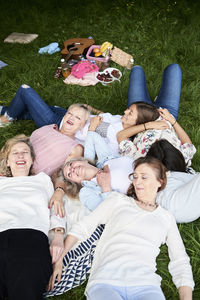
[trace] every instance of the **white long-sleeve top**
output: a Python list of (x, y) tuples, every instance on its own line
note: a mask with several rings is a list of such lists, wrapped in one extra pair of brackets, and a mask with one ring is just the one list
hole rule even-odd
[(48, 203), (54, 191), (52, 182), (49, 176), (42, 172), (38, 174), (33, 176), (5, 177), (0, 177), (0, 232), (10, 229), (23, 229), (28, 228), (38, 230), (48, 235), (49, 229), (57, 227), (65, 227), (65, 219), (58, 217), (51, 213), (48, 207)]
[(166, 210), (159, 206), (152, 212), (141, 209), (136, 203), (134, 199), (125, 195), (116, 192), (112, 192), (109, 197), (105, 200), (89, 215), (85, 217), (79, 222), (73, 225), (69, 233), (81, 240), (87, 239), (95, 229), (98, 224), (106, 224), (104, 230), (96, 248), (91, 273), (86, 290), (95, 284), (100, 283), (122, 286), (154, 285), (159, 286), (161, 282), (161, 277), (156, 272), (156, 259), (160, 251), (159, 247), (166, 242), (170, 259), (169, 268), (173, 281), (177, 288), (181, 286), (187, 286), (194, 287), (193, 277), (188, 255), (187, 255), (178, 229), (173, 215)]
[(191, 222), (199, 218), (200, 216), (200, 173), (192, 174), (181, 172), (167, 172), (167, 184), (165, 188), (157, 194), (156, 202), (164, 208), (171, 212), (175, 218), (178, 223)]

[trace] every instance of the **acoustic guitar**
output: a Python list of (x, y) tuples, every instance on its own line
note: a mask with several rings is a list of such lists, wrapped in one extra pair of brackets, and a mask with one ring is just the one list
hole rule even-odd
[(71, 38), (73, 39), (69, 39), (64, 42), (64, 49), (62, 49), (61, 53), (63, 58), (65, 58), (66, 62), (69, 58), (78, 59), (79, 55), (83, 55), (85, 56), (87, 52), (89, 47), (94, 44), (95, 41), (93, 39), (85, 38)]

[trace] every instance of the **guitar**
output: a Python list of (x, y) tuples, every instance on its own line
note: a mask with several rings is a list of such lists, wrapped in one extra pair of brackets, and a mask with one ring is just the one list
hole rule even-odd
[(71, 38), (73, 39), (69, 39), (64, 42), (64, 49), (62, 49), (61, 53), (63, 58), (65, 58), (66, 62), (69, 58), (77, 59), (79, 55), (83, 55), (85, 56), (89, 47), (94, 44), (95, 41), (93, 39), (85, 38)]

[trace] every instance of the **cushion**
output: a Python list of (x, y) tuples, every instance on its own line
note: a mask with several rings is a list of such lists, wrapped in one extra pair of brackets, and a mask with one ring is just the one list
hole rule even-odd
[(18, 43), (27, 44), (31, 42), (38, 37), (38, 34), (30, 34), (18, 33), (14, 32), (10, 34), (4, 41), (4, 42), (11, 43)]

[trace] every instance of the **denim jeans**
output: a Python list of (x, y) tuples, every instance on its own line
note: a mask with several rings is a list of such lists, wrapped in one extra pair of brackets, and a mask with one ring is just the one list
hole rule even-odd
[(17, 91), (15, 96), (12, 101), (9, 107), (3, 106), (1, 113), (2, 116), (3, 114), (11, 121), (16, 119), (21, 120), (33, 120), (37, 126), (37, 127), (41, 127), (45, 125), (52, 124), (56, 124), (59, 126), (60, 123), (67, 110), (63, 108), (55, 106), (51, 106), (47, 105), (35, 91), (30, 87), (26, 85), (22, 85)]
[(177, 64), (171, 64), (166, 67), (163, 73), (161, 87), (158, 95), (156, 98), (155, 102), (152, 102), (150, 98), (147, 90), (145, 73), (141, 66), (134, 66), (131, 71), (130, 76), (128, 92), (128, 101), (127, 105), (128, 107), (132, 104), (140, 101), (145, 102), (149, 104), (154, 104), (157, 108), (161, 107), (163, 108), (167, 108), (172, 115), (177, 119), (180, 100), (181, 89), (182, 73), (180, 66)]

